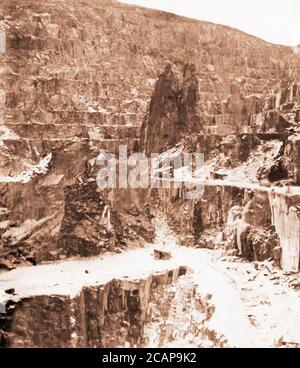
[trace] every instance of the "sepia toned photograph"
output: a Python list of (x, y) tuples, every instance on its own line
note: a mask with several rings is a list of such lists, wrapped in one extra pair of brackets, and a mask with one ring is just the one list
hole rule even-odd
[(233, 348), (300, 348), (300, 0), (0, 0), (0, 348), (0, 352), (18, 348), (80, 348), (99, 351), (100, 364), (113, 363), (134, 366), (140, 360), (149, 363), (199, 363), (198, 349)]

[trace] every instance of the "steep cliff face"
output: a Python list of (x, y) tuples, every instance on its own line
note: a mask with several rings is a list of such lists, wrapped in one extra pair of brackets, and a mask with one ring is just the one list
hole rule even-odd
[(293, 135), (288, 138), (288, 139), (286, 143), (284, 152), (282, 156), (284, 156), (282, 158), (283, 166), (287, 172), (288, 177), (292, 178), (293, 182), (298, 185), (300, 184), (300, 175), (298, 161), (299, 163), (299, 153), (300, 155), (299, 146), (299, 135)]
[[(8, 323), (7, 338), (3, 337), (5, 344), (11, 347), (98, 347), (136, 347), (142, 345), (144, 325), (146, 321), (146, 313), (150, 295), (156, 288), (165, 286), (173, 281), (173, 273), (178, 276), (178, 270), (171, 270), (154, 277), (150, 277), (144, 280), (113, 280), (105, 285), (99, 286), (84, 287), (74, 299), (67, 296), (36, 296), (23, 301), (15, 306), (12, 323)], [(35, 320), (31, 318), (32, 313), (35, 313)], [(26, 331), (26, 337), (20, 334)], [(51, 328), (51, 334), (48, 333)]]
[[(184, 18), (169, 14), (126, 5), (113, 1), (49, 1), (40, 3), (30, 0), (3, 0), (0, 7), (1, 29), (6, 41), (4, 53), (0, 53), (1, 67), (1, 118), (0, 141), (1, 185), (4, 193), (1, 216), (1, 253), (19, 262), (49, 259), (64, 255), (89, 254), (111, 247), (112, 238), (119, 245), (138, 242), (136, 234), (141, 232), (146, 240), (151, 240), (151, 226), (143, 208), (138, 209), (139, 216), (130, 214), (132, 203), (120, 211), (116, 204), (90, 192), (97, 189), (86, 172), (89, 160), (94, 159), (102, 148), (117, 154), (119, 144), (127, 144), (130, 152), (139, 150), (139, 128), (144, 120), (142, 138), (146, 151), (162, 151), (175, 143), (187, 134), (205, 131), (202, 139), (212, 145), (221, 140), (220, 136), (235, 132), (242, 127), (247, 131), (250, 125), (263, 134), (266, 130), (280, 131), (282, 118), (269, 112), (280, 104), (284, 120), (289, 112), (288, 126), (297, 122), (296, 102), (299, 98), (299, 90), (295, 82), (299, 72), (299, 57), (291, 48), (272, 45), (230, 28)], [(84, 197), (80, 215), (75, 214), (79, 195)], [(102, 218), (111, 213), (112, 234)], [(238, 138), (242, 152), (249, 154), (250, 149)], [(297, 172), (285, 159), (287, 170)], [(119, 192), (115, 198), (126, 199), (126, 194)], [(139, 197), (138, 192), (128, 196), (134, 200)], [(155, 92), (148, 111), (148, 104), (155, 86)], [(128, 221), (131, 225), (123, 233), (122, 229)], [(98, 202), (95, 215), (92, 200)], [(166, 62), (172, 65), (163, 72)], [(4, 262), (3, 267), (11, 267), (10, 263)], [(13, 199), (12, 193), (21, 193)], [(43, 160), (50, 157), (49, 165)], [(211, 138), (211, 132), (217, 134)]]
[[(297, 78), (299, 57), (289, 48), (271, 45), (230, 28), (183, 18), (168, 14), (125, 5), (110, 1), (67, 1), (63, 3), (54, 1), (40, 4), (30, 1), (7, 0), (1, 3), (2, 24), (6, 34), (6, 51), (1, 57), (4, 68), (1, 78), (2, 89), (5, 96), (3, 100), (3, 117), (7, 128), (22, 138), (42, 140), (65, 139), (78, 135), (92, 136), (105, 144), (105, 126), (139, 126), (142, 122), (154, 84), (166, 60), (173, 62), (175, 70), (182, 70), (187, 60), (197, 68), (199, 82), (199, 110), (208, 115), (230, 114), (239, 125), (239, 118), (245, 115), (247, 101), (239, 94), (267, 96), (272, 88), (278, 94), (285, 84)], [(184, 73), (187, 81), (194, 73), (189, 67)], [(187, 89), (185, 95), (192, 102), (196, 95), (190, 96)], [(288, 92), (276, 99), (287, 100)], [(251, 97), (251, 105), (255, 108), (255, 96)], [(193, 88), (197, 90), (196, 80)], [(277, 102), (273, 99), (269, 104)]]
[[(278, 168), (278, 158), (284, 150), (285, 145), (279, 142), (270, 150), (274, 143), (268, 142), (261, 151), (261, 145), (252, 151), (248, 149), (248, 158), (245, 163), (235, 154), (230, 164), (223, 161), (222, 157), (215, 157), (203, 165), (201, 174), (194, 182), (202, 185), (203, 193), (199, 198), (191, 200), (188, 196), (189, 189), (185, 184), (181, 189), (173, 186), (169, 189), (156, 189), (154, 194), (168, 218), (170, 226), (180, 237), (181, 243), (192, 247), (217, 248), (230, 255), (238, 255), (250, 261), (262, 261), (268, 259), (273, 259), (275, 264), (281, 266), (286, 272), (299, 272), (299, 225), (299, 186), (295, 185), (293, 176), (288, 177), (274, 176), (270, 179), (258, 179), (256, 175), (261, 169), (261, 163), (266, 167), (272, 166), (269, 173), (275, 173), (274, 167)], [(213, 157), (212, 150), (208, 157)], [(231, 158), (226, 155), (226, 160)], [(232, 164), (235, 168), (229, 168)], [(241, 149), (236, 145), (237, 150)], [(218, 169), (221, 165), (222, 169)]]
[[(6, 314), (0, 313), (0, 346), (5, 347), (187, 347), (254, 347), (299, 346), (299, 330), (294, 327), (299, 325), (299, 292), (284, 285), (282, 272), (270, 268), (272, 273), (268, 272), (269, 262), (254, 265), (246, 262), (231, 262), (216, 258), (216, 251), (172, 246), (172, 259), (161, 261), (153, 258), (153, 247), (129, 251), (125, 253), (86, 260), (68, 261), (28, 268), (23, 268), (0, 274), (0, 287), (7, 291), (0, 294), (1, 311), (5, 306)], [(165, 241), (174, 241), (174, 234), (170, 239), (161, 229), (165, 227), (161, 217), (158, 228)], [(298, 307), (291, 311), (291, 305)], [(289, 280), (296, 280), (293, 275)]]
[[(180, 236), (182, 244), (199, 248), (218, 248), (231, 255), (239, 255), (251, 261), (262, 261), (276, 256), (280, 242), (278, 236), (282, 231), (278, 228), (278, 224), (271, 216), (272, 202), (269, 201), (268, 193), (263, 188), (249, 189), (238, 185), (211, 181), (210, 184), (204, 185), (204, 192), (202, 198), (195, 200), (186, 200), (186, 189), (175, 189), (161, 196), (160, 200), (164, 205), (164, 209), (169, 218), (170, 227)], [(298, 222), (294, 222), (293, 226), (299, 227)], [(285, 217), (277, 221), (286, 222)], [(286, 239), (291, 237), (286, 233)]]
[(273, 223), (279, 238), (282, 249), (281, 254), (281, 264), (284, 269), (293, 272), (299, 272), (300, 256), (300, 219), (299, 202), (300, 198), (299, 195), (295, 198), (288, 194), (284, 195), (281, 193), (270, 193), (269, 197), (272, 216), (272, 223)]
[[(104, 192), (99, 189), (96, 182), (97, 167), (85, 167), (85, 162), (92, 152), (82, 153), (82, 146), (74, 151), (77, 156), (81, 152), (84, 158), (83, 162), (77, 161), (78, 165), (74, 167), (69, 166), (65, 172), (60, 155), (54, 158), (48, 173), (44, 175), (38, 175), (27, 182), (6, 183), (1, 186), (2, 197), (1, 202), (1, 228), (0, 232), (1, 246), (1, 268), (10, 269), (20, 265), (29, 265), (47, 261), (80, 256), (84, 257), (102, 254), (107, 251), (118, 251), (127, 246), (139, 245), (153, 240), (153, 227), (151, 223), (151, 215), (145, 206), (145, 200), (141, 201), (135, 200), (137, 196), (134, 190), (126, 195), (127, 201), (123, 201), (123, 205), (119, 207), (118, 203), (125, 195), (113, 189)], [(133, 211), (135, 203), (141, 206), (137, 212)]]
[(150, 103), (149, 116), (144, 122), (141, 129), (142, 148), (148, 153), (153, 152), (161, 153), (162, 149), (169, 145), (174, 145), (176, 141), (177, 128), (183, 129), (179, 126), (178, 117), (178, 109), (179, 89), (178, 82), (175, 78), (170, 65), (168, 65), (156, 84), (154, 93)]
[[(141, 143), (145, 145), (147, 153), (156, 150), (165, 151), (161, 158), (169, 154), (181, 156), (182, 152), (204, 153), (205, 162), (194, 180), (204, 187), (203, 195), (197, 200), (189, 200), (186, 188), (177, 189), (174, 184), (170, 189), (158, 189), (154, 191), (170, 221), (170, 225), (180, 236), (183, 244), (199, 247), (221, 248), (230, 255), (239, 255), (251, 261), (261, 261), (272, 258), (277, 265), (281, 265), (286, 272), (297, 272), (299, 268), (299, 221), (297, 213), (299, 204), (298, 159), (298, 142), (300, 130), (297, 120), (297, 113), (299, 106), (299, 86), (297, 81), (275, 94), (272, 90), (269, 97), (260, 96), (255, 98), (241, 94), (240, 90), (235, 88), (225, 103), (225, 116), (220, 113), (214, 116), (210, 126), (203, 126), (198, 119), (198, 129), (190, 122), (196, 121), (190, 116), (197, 117), (197, 94), (191, 93), (189, 99), (181, 99), (181, 95), (186, 95), (181, 88), (179, 82), (173, 83), (179, 97), (173, 99), (174, 103), (170, 105), (163, 102), (168, 98), (168, 91), (161, 89), (161, 83), (168, 73), (169, 79), (176, 80), (169, 66), (157, 84), (150, 103), (149, 115), (142, 126)], [(268, 193), (282, 196), (284, 211), (268, 197)], [(191, 111), (191, 115), (185, 115), (184, 121), (188, 124), (178, 124), (180, 107), (184, 112)], [(157, 101), (161, 101), (163, 108), (159, 110), (163, 114), (154, 113)], [(291, 227), (285, 225), (287, 221), (286, 216), (290, 216)], [(165, 128), (166, 140), (159, 138)], [(188, 88), (191, 92), (196, 84), (192, 82)], [(167, 131), (172, 138), (168, 141)], [(207, 114), (200, 118), (205, 121)], [(173, 134), (174, 126), (179, 126)], [(157, 142), (163, 142), (160, 147)], [(290, 212), (290, 205), (294, 210)], [(186, 127), (189, 123), (192, 128)]]
[[(162, 290), (169, 285), (174, 285), (187, 271), (186, 267), (182, 267), (170, 264), (162, 265), (158, 262), (154, 262), (148, 249), (146, 252), (133, 252), (127, 255), (118, 255), (110, 261), (116, 260), (116, 268), (112, 267), (110, 262), (98, 263), (100, 259), (74, 263), (69, 262), (65, 266), (56, 264), (53, 269), (39, 269), (44, 273), (50, 272), (47, 277), (40, 277), (44, 286), (36, 294), (31, 287), (25, 291), (16, 298), (7, 294), (4, 301), (1, 293), (1, 303), (6, 306), (7, 313), (0, 315), (0, 337), (1, 347), (110, 347), (135, 347), (144, 345), (144, 326), (152, 318), (149, 303), (154, 300), (153, 295), (156, 290)], [(120, 267), (124, 261), (136, 262), (139, 255), (143, 257), (146, 253), (143, 263), (134, 269), (127, 264), (128, 276), (124, 277)], [(55, 285), (56, 291), (52, 289), (54, 280), (57, 276), (60, 280)], [(73, 271), (80, 274), (79, 278), (72, 276)], [(60, 275), (67, 271), (63, 280)], [(32, 271), (39, 271), (37, 267)]]
[(182, 82), (176, 77), (169, 63), (159, 78), (156, 84), (151, 100), (148, 113), (141, 127), (141, 148), (147, 153), (159, 153), (174, 145), (185, 135), (192, 132), (196, 133), (202, 130), (200, 117), (197, 113), (197, 105), (199, 101), (199, 90), (198, 81), (194, 64), (187, 64), (184, 66)]
[[(27, 266), (50, 261), (107, 254), (103, 259), (59, 263), (2, 272), (0, 300), (8, 313), (0, 313), (0, 345), (14, 347), (70, 347), (169, 346), (173, 345), (220, 347), (252, 344), (252, 326), (241, 305), (240, 295), (245, 288), (237, 291), (224, 276), (224, 269), (207, 266), (211, 260), (203, 248), (217, 248), (224, 254), (243, 257), (250, 261), (262, 261), (271, 258), (287, 272), (299, 272), (300, 232), (299, 208), (300, 56), (292, 48), (274, 45), (230, 28), (107, 0), (51, 0), (43, 2), (31, 0), (2, 0), (0, 6), (0, 42), (5, 38), (5, 48), (0, 56), (0, 269), (9, 270), (20, 265)], [(198, 179), (204, 189), (203, 196), (195, 200), (188, 200), (186, 188), (149, 190), (117, 189), (100, 190), (96, 182), (98, 168), (96, 161), (99, 152), (108, 151), (117, 155), (120, 144), (127, 144), (129, 153), (143, 149), (146, 153), (187, 152), (205, 153), (205, 164)], [(179, 238), (178, 243), (191, 246), (174, 251), (176, 261), (154, 262), (151, 252), (142, 248), (146, 242), (154, 242), (154, 229), (149, 204), (154, 208), (159, 204)], [(133, 246), (140, 247), (136, 254), (121, 252)], [(191, 274), (183, 260), (187, 260), (197, 277)], [(164, 233), (156, 242), (160, 245), (167, 238)], [(289, 303), (280, 316), (288, 314)], [(248, 288), (249, 278), (247, 269), (245, 283)], [(122, 253), (115, 259), (110, 252)]]

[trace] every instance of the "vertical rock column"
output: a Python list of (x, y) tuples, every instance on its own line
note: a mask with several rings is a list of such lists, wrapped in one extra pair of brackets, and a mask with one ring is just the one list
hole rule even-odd
[(200, 116), (197, 113), (197, 105), (199, 101), (199, 88), (197, 74), (194, 64), (186, 64), (183, 70), (182, 83), (173, 70), (170, 64), (168, 64), (156, 83), (154, 91), (151, 98), (149, 111), (141, 127), (141, 147), (147, 153), (161, 153), (169, 147), (174, 146), (185, 134), (200, 132), (202, 128)]
[(298, 199), (289, 197), (282, 194), (274, 193), (270, 193), (269, 196), (270, 204), (272, 215), (272, 221), (278, 235), (279, 236), (282, 249), (281, 264), (282, 269), (287, 272), (299, 272), (300, 239), (300, 212), (297, 206)]

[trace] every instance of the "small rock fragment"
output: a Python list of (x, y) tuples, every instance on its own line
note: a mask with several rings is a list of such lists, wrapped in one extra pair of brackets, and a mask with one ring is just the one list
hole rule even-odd
[(154, 258), (158, 260), (169, 260), (172, 256), (171, 257), (171, 252), (162, 250), (155, 249), (154, 252)]
[(6, 294), (15, 295), (15, 290), (16, 289), (13, 288), (5, 290), (5, 292)]

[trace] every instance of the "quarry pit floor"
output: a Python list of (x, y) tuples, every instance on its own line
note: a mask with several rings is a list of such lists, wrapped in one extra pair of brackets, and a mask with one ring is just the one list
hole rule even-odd
[[(156, 245), (147, 245), (138, 249), (132, 249), (120, 254), (109, 254), (99, 257), (84, 259), (78, 259), (29, 267), (18, 268), (9, 272), (0, 272), (0, 304), (12, 299), (18, 300), (29, 297), (40, 295), (66, 295), (74, 298), (84, 286), (102, 285), (114, 279), (140, 280), (162, 271), (172, 270), (182, 266), (187, 267), (194, 282), (197, 286), (198, 292), (202, 295), (211, 295), (215, 310), (213, 316), (209, 322), (210, 329), (221, 335), (225, 335), (231, 347), (262, 347), (285, 346), (293, 347), (300, 346), (300, 278), (296, 275), (286, 275), (280, 270), (271, 266), (268, 262), (256, 263), (249, 263), (235, 257), (223, 257), (219, 250), (197, 249), (178, 245), (176, 237), (167, 226), (164, 220), (158, 218), (157, 225)], [(154, 249), (161, 248), (162, 243), (172, 254), (172, 258), (168, 260), (156, 260), (153, 256)], [(5, 291), (14, 288), (14, 295), (9, 295)]]

